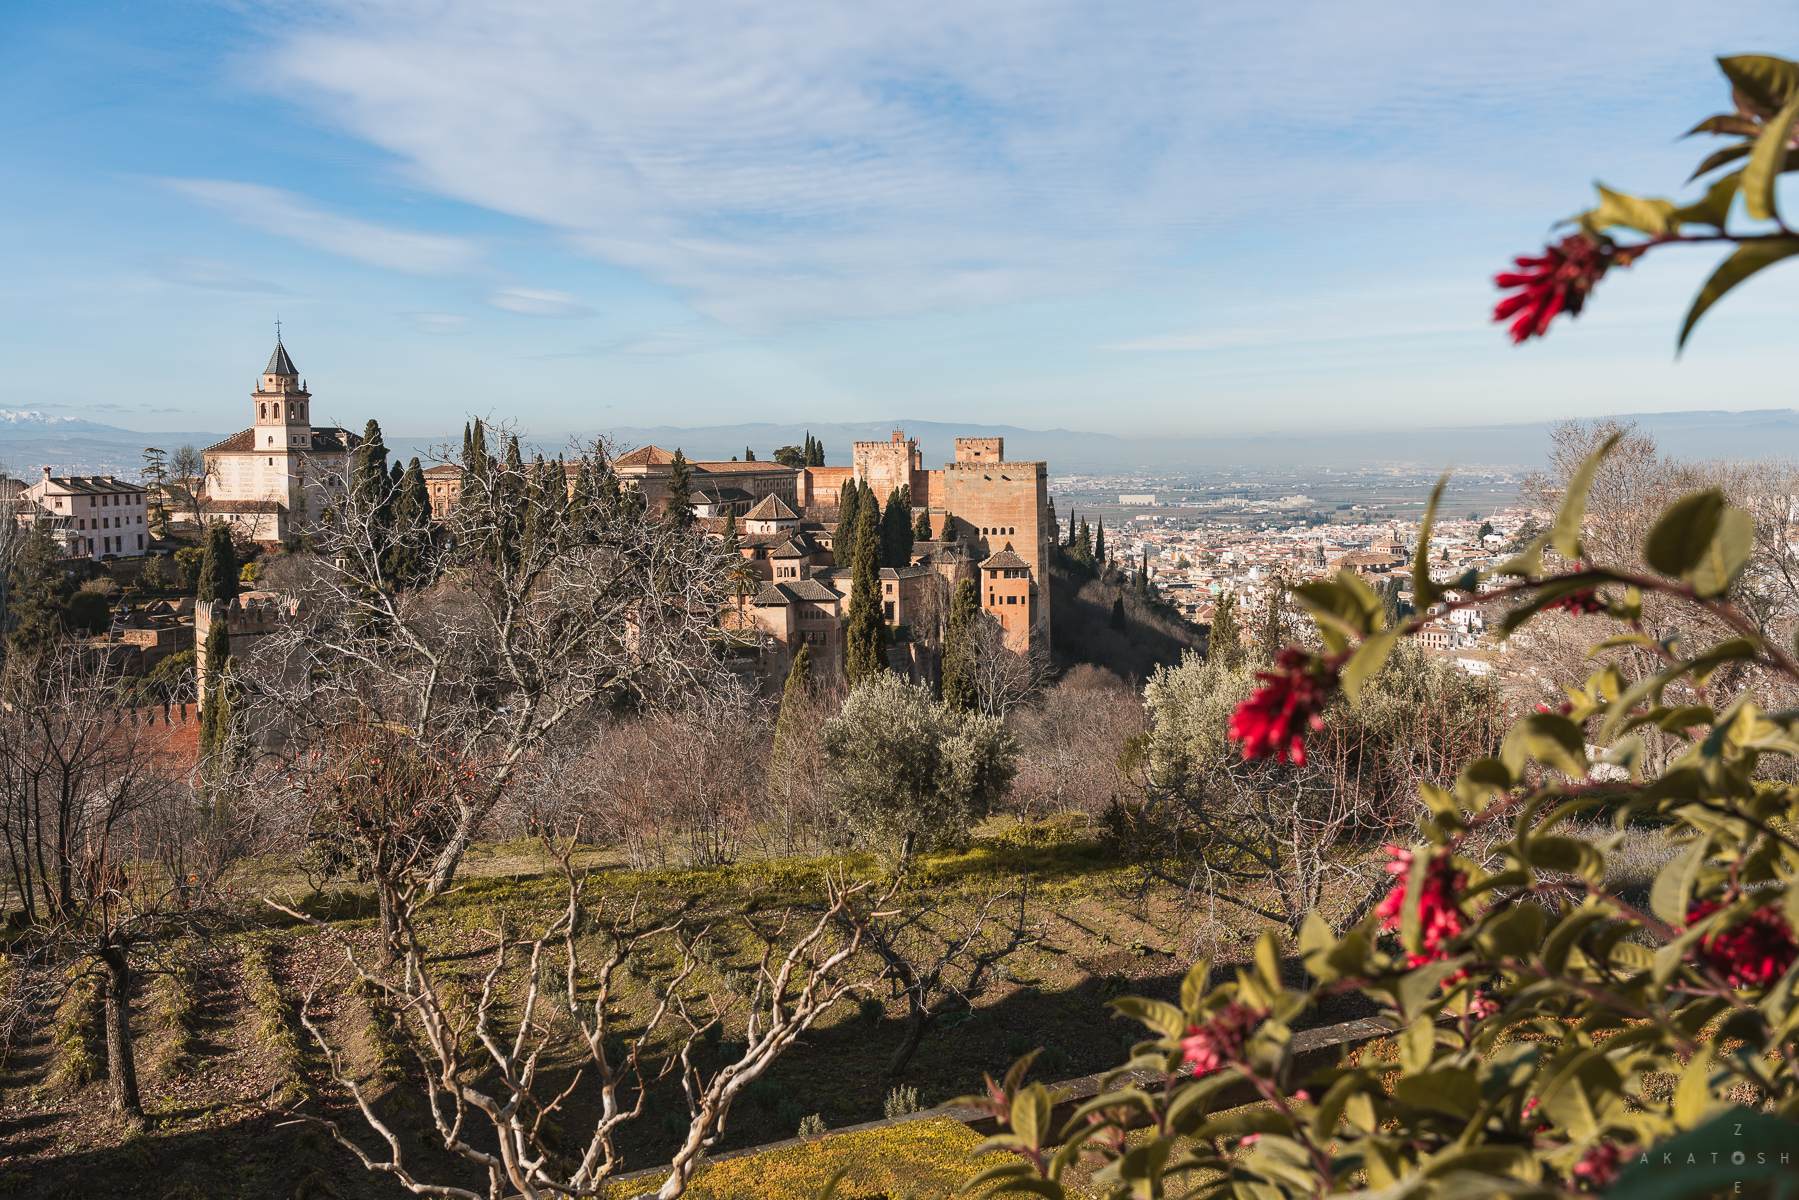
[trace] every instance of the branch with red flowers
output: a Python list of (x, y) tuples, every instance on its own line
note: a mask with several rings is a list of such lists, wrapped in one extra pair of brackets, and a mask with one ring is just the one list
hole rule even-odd
[[(1762, 269), (1799, 253), (1799, 239), (1780, 214), (1775, 184), (1781, 174), (1799, 169), (1799, 64), (1771, 56), (1740, 55), (1717, 60), (1732, 87), (1733, 112), (1710, 117), (1687, 131), (1741, 139), (1706, 157), (1688, 183), (1746, 157), (1748, 163), (1711, 181), (1701, 199), (1683, 205), (1667, 199), (1636, 197), (1598, 185), (1599, 205), (1569, 220), (1580, 230), (1545, 248), (1541, 255), (1514, 258), (1515, 270), (1496, 274), (1495, 286), (1510, 293), (1495, 305), (1493, 321), (1509, 321), (1514, 345), (1546, 334), (1555, 317), (1578, 315), (1598, 282), (1614, 267), (1627, 267), (1654, 248), (1679, 244), (1728, 243), (1736, 247), (1705, 282), (1689, 308), (1676, 343), (1679, 353), (1700, 317), (1729, 291)], [(1777, 232), (1732, 232), (1728, 227), (1740, 193), (1747, 218), (1773, 223)], [(1640, 240), (1617, 241), (1619, 231)]]

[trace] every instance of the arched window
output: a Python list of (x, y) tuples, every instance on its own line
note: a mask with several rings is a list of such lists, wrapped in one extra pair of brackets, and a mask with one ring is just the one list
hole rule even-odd
[(266, 418), (268, 414), (268, 407), (265, 403), (259, 406), (260, 415), (262, 418)]
[(276, 419), (280, 419), (280, 407), (278, 402), (274, 406), (273, 414)]

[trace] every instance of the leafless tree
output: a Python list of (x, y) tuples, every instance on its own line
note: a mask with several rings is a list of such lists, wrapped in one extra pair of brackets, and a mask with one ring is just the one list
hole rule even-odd
[[(449, 528), (435, 526), (428, 510), (406, 521), (382, 490), (359, 483), (348, 467), (341, 500), (316, 531), (319, 552), (295, 598), (303, 616), (265, 640), (244, 672), (252, 701), (248, 718), (264, 753), (296, 759), (315, 738), (352, 720), (401, 730), (429, 753), (451, 752), (473, 782), (455, 793), (456, 821), (433, 863), (428, 887), (434, 895), (450, 883), (466, 848), (529, 763), (545, 758), (580, 731), (604, 730), (595, 719), (614, 707), (653, 711), (740, 686), (710, 651), (725, 564), (706, 540), (649, 516), (625, 493), (572, 504), (559, 469), (485, 460), (469, 465)], [(608, 462), (608, 446), (596, 442), (588, 451), (600, 463)]]
[(195, 524), (203, 529), (207, 523), (206, 514), (209, 508), (209, 490), (215, 481), (215, 469), (202, 452), (190, 444), (184, 444), (171, 454), (168, 467), (167, 492), (171, 501), (190, 513)]
[(978, 707), (983, 715), (1002, 719), (1038, 692), (1055, 675), (1049, 648), (1040, 641), (1019, 653), (1006, 645), (1006, 631), (990, 616), (979, 613), (970, 632), (974, 652), (973, 665)]
[(1010, 804), (1023, 816), (1078, 812), (1097, 817), (1129, 783), (1118, 768), (1119, 754), (1128, 741), (1145, 733), (1149, 725), (1141, 695), (1113, 674), (1089, 667), (1076, 667), (1056, 686), (1043, 690), (1037, 702), (1018, 707), (1009, 718), (1021, 745), (1020, 767), (1010, 794)]
[(904, 1071), (929, 1030), (952, 1008), (972, 1008), (972, 1001), (995, 966), (1032, 940), (1026, 926), (1027, 875), (1012, 889), (993, 892), (969, 905), (965, 902), (926, 901), (918, 907), (874, 916), (863, 934), (868, 946), (886, 965), (884, 976), (907, 1001), (908, 1015), (902, 1038), (889, 1061), (888, 1074), (897, 1076)]
[(227, 818), (201, 804), (187, 782), (183, 757), (158, 736), (157, 727), (125, 721), (110, 706), (117, 680), (83, 664), (75, 653), (60, 653), (34, 664), (30, 685), (21, 684), (19, 660), (10, 663), (9, 698), (0, 708), (0, 837), (24, 929), (9, 950), (13, 979), (3, 1019), (8, 1035), (83, 976), (98, 975), (103, 999), (111, 1109), (133, 1117), (141, 1114), (130, 1020), (130, 993), (139, 974), (167, 970), (171, 942), (179, 933), (202, 934), (222, 919), (226, 909), (218, 883), (238, 848)]
[[(485, 1192), (423, 1179), (405, 1161), (403, 1139), (378, 1114), (370, 1094), (320, 1028), (303, 1018), (326, 1057), (333, 1079), (354, 1098), (362, 1118), (386, 1145), (385, 1154), (371, 1154), (332, 1120), (310, 1116), (371, 1171), (388, 1174), (413, 1194), (484, 1199), (614, 1195), (607, 1182), (622, 1166), (616, 1134), (645, 1110), (648, 1082), (678, 1073), (689, 1110), (689, 1127), (659, 1186), (639, 1196), (670, 1200), (683, 1194), (704, 1152), (719, 1142), (736, 1099), (833, 1005), (873, 986), (851, 970), (872, 915), (887, 897), (869, 903), (864, 886), (833, 878), (824, 913), (798, 921), (793, 913), (760, 932), (764, 944), (741, 1057), (707, 1075), (696, 1059), (695, 1048), (729, 1008), (686, 994), (703, 928), (683, 941), (679, 921), (646, 918), (639, 903), (583, 910), (583, 888), (564, 850), (559, 857), (567, 887), (567, 906), (539, 935), (522, 941), (497, 928), (492, 963), (474, 996), (453, 995), (435, 976), (411, 914), (429, 888), (422, 875), (398, 888), (404, 970), (398, 980), (370, 971), (346, 944), (349, 968), (405, 1015), (421, 1035), (428, 1109), (444, 1148), (487, 1172)], [(635, 949), (673, 939), (680, 965), (647, 1018), (629, 1034), (630, 1019), (617, 1015), (616, 973)], [(576, 1161), (565, 1164), (546, 1142), (543, 1124), (582, 1084), (598, 1094), (597, 1116)], [(541, 1074), (557, 1035), (547, 1013), (552, 1004), (573, 1020), (584, 1066), (567, 1086), (552, 1096)], [(608, 950), (599, 962), (583, 962), (575, 932), (584, 916), (597, 924)], [(678, 1050), (652, 1065), (648, 1049), (663, 1027), (684, 1028)], [(525, 968), (509, 999), (505, 978), (516, 964)], [(313, 920), (322, 937), (342, 938), (333, 928)], [(498, 1143), (490, 1150), (476, 1123)], [(297, 918), (312, 920), (298, 910), (275, 905)]]

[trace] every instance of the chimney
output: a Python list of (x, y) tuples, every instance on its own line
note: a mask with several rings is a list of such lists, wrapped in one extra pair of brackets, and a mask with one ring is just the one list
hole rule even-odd
[(46, 465), (42, 468), (45, 480), (48, 481), (51, 476), (52, 468), (50, 465)]

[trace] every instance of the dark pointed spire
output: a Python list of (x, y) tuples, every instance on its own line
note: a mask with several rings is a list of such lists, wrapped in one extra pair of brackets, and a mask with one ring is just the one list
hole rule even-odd
[(298, 372), (287, 352), (278, 333), (277, 344), (264, 371), (264, 375), (289, 376), (297, 376)]

